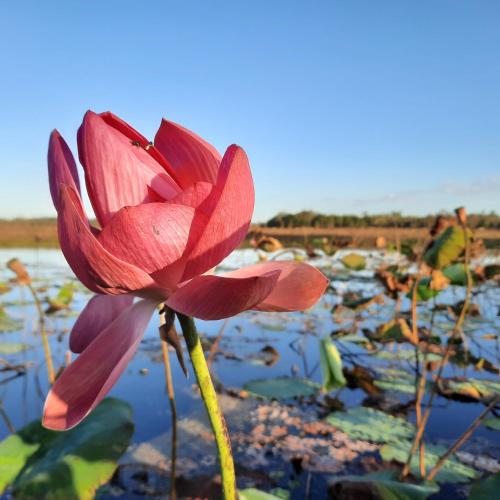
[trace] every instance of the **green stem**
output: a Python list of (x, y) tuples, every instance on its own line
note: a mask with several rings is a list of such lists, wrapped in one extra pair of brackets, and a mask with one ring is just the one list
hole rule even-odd
[(177, 313), (178, 317), (188, 349), (192, 364), (200, 390), (210, 421), (215, 438), (218, 452), (221, 469), (222, 484), (223, 496), (225, 500), (236, 500), (236, 483), (234, 465), (232, 456), (231, 445), (224, 417), (221, 411), (202, 347), (195, 325), (193, 318)]

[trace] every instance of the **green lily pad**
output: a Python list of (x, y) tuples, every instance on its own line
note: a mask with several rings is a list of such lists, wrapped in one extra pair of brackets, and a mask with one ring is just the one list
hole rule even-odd
[[(385, 350), (381, 351), (374, 354), (374, 357), (384, 360), (398, 360), (411, 361), (415, 360), (415, 351), (412, 349), (400, 349), (396, 352)], [(441, 360), (442, 356), (438, 354), (434, 353), (427, 353), (427, 362), (436, 362)]]
[(353, 475), (343, 476), (337, 479), (330, 484), (329, 489), (332, 498), (369, 498), (375, 500), (424, 500), (433, 494), (439, 491), (439, 487), (434, 483), (429, 483), (422, 485), (398, 482), (395, 474), (390, 471), (384, 471), (382, 472), (369, 474), (362, 476)]
[(473, 485), (470, 491), (469, 495), (468, 500), (490, 500), (496, 498), (498, 498), (498, 494), (500, 490), (500, 472), (492, 475), (485, 479), (482, 479), (478, 482)]
[(0, 355), (5, 355), (16, 354), (27, 350), (32, 347), (30, 344), (13, 342), (2, 342), (0, 345)]
[(51, 314), (55, 313), (55, 312), (69, 308), (70, 305), (73, 300), (74, 290), (74, 285), (71, 283), (66, 283), (60, 288), (58, 293), (56, 297), (47, 299), (49, 307), (45, 313)]
[(381, 304), (383, 303), (383, 299), (381, 294), (369, 297), (357, 297), (354, 295), (348, 295), (344, 296), (343, 300), (342, 305), (350, 309), (355, 309), (353, 310), (359, 311), (363, 310), (367, 308), (371, 305), (376, 303)]
[(402, 370), (390, 369), (386, 369), (383, 371), (379, 371), (381, 379), (374, 380), (374, 384), (384, 390), (394, 392), (398, 392), (411, 394), (415, 394), (415, 378), (409, 373)]
[[(454, 263), (465, 251), (465, 234), (464, 229), (460, 226), (451, 226), (446, 229), (433, 243), (431, 247), (427, 251), (424, 256), (425, 262), (430, 266), (436, 269), (441, 269)], [(472, 242), (473, 234), (471, 230), (467, 228), (467, 238)]]
[[(439, 482), (456, 483), (468, 482), (477, 477), (478, 473), (472, 468), (461, 463), (455, 457), (450, 457), (444, 464), (437, 474), (435, 479)], [(385, 461), (396, 461), (403, 464), (406, 462), (412, 443), (409, 441), (400, 441), (402, 442), (385, 444), (380, 450), (380, 454)], [(425, 465), (427, 474), (437, 462), (439, 458), (448, 448), (436, 445), (426, 444), (425, 449)], [(418, 453), (413, 456), (410, 466), (411, 471), (415, 476), (419, 476), (419, 459)]]
[(342, 360), (337, 348), (333, 342), (329, 337), (326, 337), (321, 339), (319, 343), (320, 357), (320, 362), (323, 379), (323, 388), (327, 391), (345, 386), (346, 382), (342, 370)]
[(316, 395), (320, 388), (320, 385), (310, 380), (301, 378), (289, 377), (279, 377), (275, 378), (259, 379), (247, 382), (243, 386), (244, 389), (255, 396), (267, 399), (283, 400)]
[(492, 430), (500, 430), (500, 418), (488, 418), (483, 420), (483, 425), (488, 428)]
[(402, 318), (397, 318), (383, 324), (378, 327), (373, 339), (382, 342), (389, 342), (391, 341), (402, 342), (410, 340), (412, 337), (412, 333), (411, 329), (406, 320)]
[[(426, 301), (436, 296), (440, 293), (440, 290), (435, 290), (430, 287), (431, 279), (430, 277), (425, 277), (420, 279), (418, 283), (416, 297), (416, 301)], [(413, 287), (406, 295), (407, 298), (412, 299), (413, 295)]]
[(441, 384), (442, 390), (440, 391), (442, 395), (450, 397), (463, 397), (475, 400), (488, 400), (500, 393), (500, 382), (486, 379), (477, 379), (469, 378), (465, 380), (457, 379), (444, 379)]
[(341, 260), (345, 267), (349, 269), (358, 271), (365, 269), (366, 265), (366, 260), (364, 256), (355, 253), (351, 253), (344, 256)]
[(255, 488), (247, 488), (242, 490), (238, 490), (238, 498), (241, 500), (281, 500), (282, 498), (266, 492), (264, 492)]
[(346, 433), (352, 438), (357, 439), (371, 441), (377, 443), (397, 442), (401, 440), (410, 439), (414, 434), (415, 430), (414, 426), (402, 418), (398, 417), (394, 417), (378, 410), (364, 407), (356, 407), (350, 409), (346, 412), (336, 412), (331, 414), (327, 417), (327, 421), (334, 426)]
[(130, 406), (124, 402), (116, 399), (108, 398), (103, 401), (86, 419), (73, 429), (65, 432), (57, 432), (43, 428), (39, 420), (32, 422), (19, 431), (0, 442), (0, 493), (10, 484), (15, 498), (92, 499), (97, 488), (110, 480), (117, 466), (117, 461), (127, 448), (133, 433), (133, 425)]
[(22, 321), (15, 319), (8, 315), (4, 308), (0, 305), (0, 332), (6, 332), (19, 330), (22, 326)]
[(457, 263), (446, 267), (442, 270), (445, 277), (449, 279), (451, 285), (463, 286), (467, 286), (467, 275), (464, 263)]

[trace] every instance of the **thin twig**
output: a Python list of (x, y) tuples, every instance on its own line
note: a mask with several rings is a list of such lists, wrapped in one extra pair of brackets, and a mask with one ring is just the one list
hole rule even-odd
[(166, 341), (162, 340), (161, 343), (163, 361), (165, 370), (166, 386), (171, 410), (172, 420), (172, 434), (171, 457), (170, 486), (170, 498), (173, 500), (177, 499), (176, 492), (176, 468), (177, 446), (177, 415), (174, 389), (171, 370), (168, 348)]
[(500, 395), (497, 395), (469, 426), (466, 430), (457, 440), (439, 459), (426, 478), (429, 481), (433, 480), (436, 475), (448, 458), (460, 448), (469, 438), (480, 424), (484, 418), (500, 400)]
[(217, 353), (219, 344), (225, 330), (227, 324), (230, 318), (226, 318), (222, 324), (219, 331), (217, 336), (210, 348), (207, 358), (207, 364), (210, 369), (212, 367), (211, 366)]
[(45, 356), (48, 375), (48, 379), (51, 386), (55, 380), (55, 375), (52, 358), (50, 347), (45, 326), (45, 314), (43, 310), (42, 305), (34, 288), (31, 283), (26, 283), (33, 297), (38, 312), (39, 318), (40, 332)]
[(465, 249), (464, 266), (467, 280), (466, 295), (462, 309), (448, 341), (444, 355), (441, 360), (435, 382), (432, 388), (425, 412), (419, 425), (406, 462), (402, 470), (400, 477), (405, 477), (409, 472), (412, 458), (423, 436), (431, 411), (434, 398), (440, 385), (443, 372), (451, 353), (452, 342), (461, 330), (466, 314), (467, 310), (469, 306), (472, 289), (472, 277), (469, 269), (470, 251), (470, 247), (466, 223), (461, 223), (464, 233), (464, 241)]

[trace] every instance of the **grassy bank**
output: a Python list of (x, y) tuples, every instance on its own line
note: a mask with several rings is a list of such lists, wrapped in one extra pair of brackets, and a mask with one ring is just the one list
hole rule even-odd
[[(303, 246), (314, 243), (314, 240), (324, 238), (333, 239), (350, 246), (356, 246), (368, 248), (373, 247), (377, 238), (382, 236), (390, 243), (416, 241), (423, 241), (428, 235), (428, 228), (367, 227), (361, 227), (318, 228), (310, 227), (288, 228), (265, 227), (253, 225), (250, 232), (259, 232), (278, 238), (285, 246)], [(39, 219), (24, 219), (0, 220), (0, 248), (59, 248), (56, 218), (41, 218)], [(479, 228), (475, 230), (476, 236), (484, 240), (486, 248), (498, 248), (500, 244), (500, 230)]]

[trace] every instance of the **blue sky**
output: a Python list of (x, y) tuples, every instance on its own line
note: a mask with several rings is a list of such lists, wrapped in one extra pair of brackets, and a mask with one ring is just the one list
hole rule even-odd
[(400, 211), (409, 214), (426, 214), (464, 204), (472, 211), (500, 210), (500, 1), (376, 1), (150, 1), (28, 1), (2, 2), (0, 21), (0, 160), (1, 178), (0, 217), (54, 215), (46, 177), (46, 150), (49, 132), (57, 127), (74, 149), (76, 131), (86, 109), (113, 111), (151, 138), (163, 115), (196, 131), (222, 151), (232, 142), (244, 146), (250, 158), (256, 186), (255, 220), (264, 220), (279, 211), (313, 210), (341, 213)]

